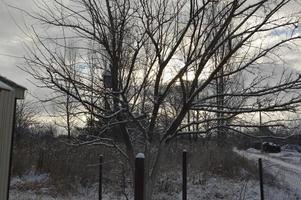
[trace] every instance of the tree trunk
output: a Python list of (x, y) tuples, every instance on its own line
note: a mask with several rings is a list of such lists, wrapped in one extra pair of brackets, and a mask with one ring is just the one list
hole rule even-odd
[(147, 148), (146, 157), (145, 174), (146, 172), (145, 187), (145, 200), (154, 200), (153, 195), (156, 182), (157, 181), (160, 170), (160, 164), (162, 160), (163, 154), (164, 156), (166, 152), (166, 146), (165, 142), (162, 142), (159, 146), (155, 157), (153, 162), (152, 162), (147, 158), (150, 158), (150, 155), (153, 154), (153, 153), (150, 148)]

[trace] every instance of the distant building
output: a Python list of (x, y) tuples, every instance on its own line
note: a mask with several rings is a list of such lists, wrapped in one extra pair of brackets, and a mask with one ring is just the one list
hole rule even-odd
[(8, 199), (8, 194), (10, 173), (10, 169), (12, 145), (14, 126), (14, 120), (16, 104), (17, 99), (23, 99), (26, 88), (23, 87), (9, 80), (4, 77), (0, 76), (0, 199), (3, 200)]

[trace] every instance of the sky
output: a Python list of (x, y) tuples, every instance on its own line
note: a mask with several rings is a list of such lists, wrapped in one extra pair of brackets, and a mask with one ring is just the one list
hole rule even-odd
[[(30, 76), (17, 67), (18, 65), (22, 65), (23, 61), (20, 57), (24, 56), (24, 42), (26, 42), (26, 36), (19, 27), (24, 27), (25, 23), (30, 25), (32, 22), (26, 15), (19, 10), (9, 7), (9, 5), (15, 6), (28, 11), (32, 11), (35, 6), (33, 0), (0, 0), (0, 27), (2, 27), (0, 31), (0, 64), (1, 62), (0, 71), (1, 75), (13, 80), (18, 83), (26, 87), (31, 91), (36, 90), (31, 82), (32, 80)], [(285, 58), (290, 65), (299, 70), (301, 70), (301, 61), (300, 50), (292, 54), (286, 55), (285, 54)], [(286, 11), (290, 12), (291, 9), (294, 9), (294, 6), (290, 6), (286, 8)]]
[[(30, 25), (34, 22), (32, 20), (19, 10), (10, 7), (9, 5), (15, 6), (30, 12), (32, 12), (35, 6), (33, 0), (0, 0), (0, 64), (0, 75), (4, 76), (25, 87), (28, 89), (29, 93), (35, 96), (42, 96), (48, 92), (48, 91), (41, 89), (36, 88), (32, 82), (34, 82), (30, 75), (23, 71), (18, 67), (25, 63), (22, 58), (25, 54), (25, 48), (24, 43), (28, 42), (28, 38), (22, 31), (20, 27), (24, 27), (24, 23)], [(289, 53), (283, 52), (283, 59), (285, 60), (288, 67), (292, 67), (297, 70), (301, 72), (301, 42), (299, 42), (300, 46), (299, 47), (295, 46), (294, 51)], [(297, 7), (292, 6), (288, 6), (283, 12), (291, 13), (290, 12)], [(28, 95), (28, 98), (33, 98)], [(301, 6), (299, 3), (298, 6)]]
[(34, 83), (35, 81), (32, 77), (21, 69), (20, 70), (20, 66), (24, 65), (24, 61), (23, 57), (25, 56), (25, 43), (28, 43), (29, 39), (24, 32), (24, 25), (26, 24), (31, 25), (33, 22), (26, 14), (10, 6), (16, 7), (32, 12), (34, 5), (33, 0), (0, 0), (0, 64), (0, 75), (5, 77), (28, 89), (24, 98), (28, 101), (33, 101), (35, 106), (39, 113), (39, 121), (48, 123), (53, 120), (49, 118), (44, 106), (40, 103), (36, 97), (43, 97), (50, 93), (48, 90), (36, 87)]
[(24, 43), (27, 39), (25, 35), (19, 27), (25, 23), (24, 18), (24, 14), (17, 10), (9, 7), (8, 4), (19, 7), (23, 9), (32, 9), (32, 0), (7, 0), (0, 0), (0, 28), (1, 26), (0, 35), (0, 75), (4, 76), (25, 87), (30, 91), (33, 91), (37, 88), (30, 82), (31, 78), (28, 74), (23, 71), (18, 67), (24, 63), (22, 56), (24, 56)]

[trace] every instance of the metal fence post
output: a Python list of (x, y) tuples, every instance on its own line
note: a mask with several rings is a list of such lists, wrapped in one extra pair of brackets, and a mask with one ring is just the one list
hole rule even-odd
[(264, 195), (263, 180), (263, 175), (262, 164), (262, 160), (260, 157), (258, 160), (259, 172), (260, 186), (260, 190), (261, 200), (264, 200)]
[(144, 161), (145, 157), (143, 153), (139, 153), (136, 155), (135, 166), (135, 188), (134, 200), (144, 200)]
[(182, 161), (182, 198), (183, 200), (187, 200), (187, 151), (185, 150), (183, 150)]
[(102, 200), (102, 174), (103, 160), (103, 155), (100, 155), (99, 158), (99, 200)]

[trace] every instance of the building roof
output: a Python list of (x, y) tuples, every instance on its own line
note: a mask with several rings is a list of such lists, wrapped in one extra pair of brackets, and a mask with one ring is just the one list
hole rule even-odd
[(12, 86), (10, 87), (19, 88), (25, 90), (26, 90), (28, 89), (24, 87), (8, 79), (7, 78), (0, 75), (0, 81), (1, 81), (7, 84), (8, 85)]
[(14, 89), (12, 88), (6, 84), (4, 82), (0, 81), (0, 90), (4, 90), (11, 91)]
[(24, 97), (25, 90), (27, 90), (26, 88), (8, 79), (7, 78), (0, 75), (0, 90), (3, 89), (1, 90), (6, 90), (10, 91), (14, 90), (15, 92), (15, 98), (18, 99), (23, 99)]

